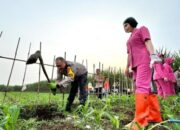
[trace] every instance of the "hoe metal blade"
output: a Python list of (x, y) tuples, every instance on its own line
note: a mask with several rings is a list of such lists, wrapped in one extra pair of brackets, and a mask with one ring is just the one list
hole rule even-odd
[(39, 50), (37, 51), (29, 57), (26, 63), (27, 64), (31, 64), (36, 63), (39, 58), (41, 55)]

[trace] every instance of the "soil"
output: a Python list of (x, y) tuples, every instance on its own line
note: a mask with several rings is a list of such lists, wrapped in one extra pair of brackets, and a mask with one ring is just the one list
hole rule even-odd
[(78, 130), (78, 128), (73, 125), (73, 124), (61, 122), (62, 123), (60, 123), (53, 125), (47, 124), (43, 124), (38, 128), (36, 129), (39, 130)]
[[(54, 104), (45, 104), (43, 105), (27, 105), (22, 107), (20, 111), (20, 118), (28, 120), (30, 118), (36, 118), (38, 122), (39, 121), (43, 120), (47, 120), (47, 122), (42, 124), (38, 126), (37, 130), (78, 130), (79, 128), (75, 126), (74, 126), (73, 122), (69, 121), (65, 121), (65, 117), (66, 117), (62, 112), (58, 110), (58, 105)], [(125, 109), (121, 106), (117, 106), (119, 107), (114, 107), (112, 108), (112, 112), (118, 113), (122, 113), (126, 116), (122, 119), (124, 120), (120, 120), (121, 126), (123, 126), (129, 123), (133, 120), (134, 115), (134, 111), (131, 110), (133, 109), (126, 109), (126, 111), (124, 111)], [(105, 120), (104, 124), (106, 127), (107, 128), (113, 127), (109, 124), (108, 120), (107, 123)], [(165, 130), (167, 129), (162, 127), (160, 128), (155, 128), (152, 130)], [(75, 104), (71, 107), (73, 108), (77, 108), (77, 104)], [(52, 120), (56, 120), (55, 122)], [(50, 122), (52, 123), (49, 123)]]
[(55, 118), (65, 118), (65, 114), (64, 116), (63, 112), (59, 112), (58, 109), (58, 105), (54, 104), (47, 104), (43, 105), (36, 105), (32, 106), (32, 105), (23, 106), (20, 111), (20, 118), (24, 119), (35, 118), (38, 120), (51, 120)]

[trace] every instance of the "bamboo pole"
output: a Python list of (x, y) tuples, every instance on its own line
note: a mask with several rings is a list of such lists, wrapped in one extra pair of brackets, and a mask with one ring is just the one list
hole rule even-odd
[(104, 65), (102, 63), (102, 73), (104, 70)]
[(93, 83), (94, 87), (93, 85), (94, 89), (93, 94), (97, 93), (95, 91), (95, 84), (96, 86), (95, 82), (94, 77), (95, 79), (95, 64), (93, 64)]
[[(27, 63), (25, 66), (24, 76), (23, 77), (22, 85), (23, 87), (24, 83), (26, 75), (27, 67)], [(27, 56), (27, 60), (30, 54), (31, 44), (32, 43), (30, 43), (28, 52)]]
[[(85, 82), (87, 82), (86, 84), (87, 94), (89, 92), (88, 87), (88, 80)], [(88, 73), (88, 71), (88, 60), (86, 58), (86, 67)], [(79, 90), (79, 94), (78, 94), (80, 97), (80, 87)], [(88, 75), (87, 73), (87, 78), (88, 76)], [(87, 96), (87, 98), (88, 98), (88, 97)]]
[(119, 67), (119, 93), (118, 93), (120, 96), (121, 92), (120, 82), (121, 74), (121, 69)]
[[(22, 82), (22, 88), (20, 93), (19, 100), (20, 100), (23, 89), (25, 80), (27, 68), (27, 64), (25, 64), (25, 68)], [(27, 56), (27, 60), (30, 54), (31, 47), (31, 43), (30, 43), (28, 52)], [(24, 89), (26, 89), (26, 85), (25, 88)]]
[(88, 72), (88, 60), (86, 58), (86, 68)]
[(110, 67), (109, 65), (108, 72), (108, 78), (110, 87), (109, 88), (110, 90), (109, 90), (111, 94), (111, 89), (110, 80)]
[(3, 33), (3, 31), (1, 31), (0, 35), (0, 39)]
[[(62, 97), (63, 95), (62, 99), (63, 97), (62, 107), (64, 107), (64, 102), (65, 94), (63, 89), (63, 93)], [(66, 52), (64, 52), (64, 58), (66, 61)], [(65, 78), (64, 76), (63, 78)]]
[[(116, 72), (116, 68), (114, 66), (114, 93), (116, 88), (116, 83), (115, 79), (116, 77), (115, 76)], [(113, 69), (113, 68), (112, 67), (112, 69)]]
[[(39, 95), (40, 85), (41, 73), (41, 65), (39, 63), (39, 71), (38, 84), (37, 95), (38, 93), (38, 98), (39, 100)], [(40, 51), (42, 55), (42, 43), (40, 41)]]
[[(21, 62), (25, 62), (26, 63), (28, 61), (16, 58), (7, 57), (3, 56), (0, 56), (0, 58), (9, 60), (13, 60)], [(49, 64), (45, 64), (43, 65), (48, 66), (53, 67), (53, 66)], [(36, 64), (40, 65), (40, 63), (33, 63)]]
[[(13, 70), (15, 62), (15, 61), (14, 59), (12, 65), (11, 69), (8, 80), (7, 85), (6, 89), (7, 88), (9, 87), (9, 85), (10, 81)], [(15, 53), (14, 58), (15, 59), (17, 55), (19, 45), (20, 41), (20, 39), (19, 37), (18, 41)], [(3, 103), (4, 103), (6, 95), (7, 95), (7, 90), (5, 90), (3, 101)]]
[(74, 62), (76, 62), (76, 54), (74, 57)]
[[(52, 71), (51, 76), (51, 82), (53, 79), (54, 72), (55, 62), (55, 57), (57, 56), (54, 56), (53, 61)], [(51, 91), (50, 89), (49, 96), (49, 105), (51, 102)]]
[(99, 69), (101, 69), (101, 62), (99, 62)]
[(122, 96), (124, 93), (124, 76), (122, 76)]
[(53, 80), (54, 70), (55, 64), (56, 56), (54, 56), (53, 61), (53, 65), (52, 69), (51, 80)]

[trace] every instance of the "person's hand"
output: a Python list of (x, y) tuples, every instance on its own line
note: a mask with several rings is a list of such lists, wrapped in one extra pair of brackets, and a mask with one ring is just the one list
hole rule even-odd
[(151, 54), (150, 57), (151, 59), (150, 64), (150, 68), (152, 68), (155, 63), (162, 62), (162, 60), (155, 54)]
[(57, 83), (60, 87), (64, 87), (65, 88), (66, 87), (73, 81), (72, 78), (68, 77), (62, 80)]
[(51, 89), (56, 89), (56, 85), (57, 86), (55, 82), (50, 82), (49, 84), (48, 82), (48, 87)]
[(129, 74), (129, 68), (127, 66), (125, 70), (125, 74), (128, 78)]
[(125, 75), (128, 77), (132, 77), (132, 71), (130, 71), (128, 67), (125, 69)]
[(49, 83), (48, 84), (49, 89), (50, 88), (53, 95), (56, 95), (56, 88), (57, 86), (55, 82), (51, 82)]
[(164, 76), (164, 81), (167, 82), (169, 80), (165, 77)]

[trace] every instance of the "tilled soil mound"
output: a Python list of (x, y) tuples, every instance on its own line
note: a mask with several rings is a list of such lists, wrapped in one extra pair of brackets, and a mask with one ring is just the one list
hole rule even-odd
[(61, 112), (58, 111), (58, 105), (54, 104), (46, 104), (44, 105), (27, 105), (22, 107), (20, 111), (20, 118), (25, 119), (33, 118), (37, 118), (37, 120), (51, 120), (55, 118), (65, 118), (65, 115)]

